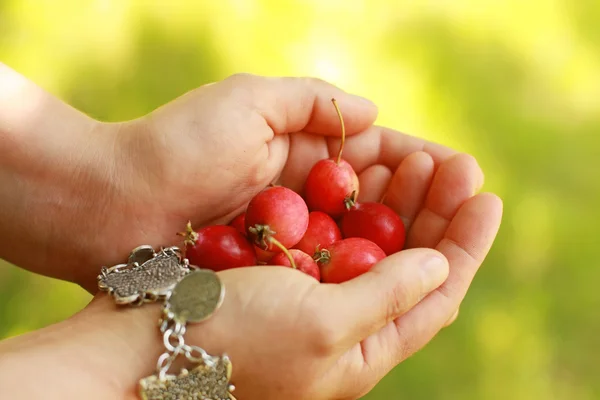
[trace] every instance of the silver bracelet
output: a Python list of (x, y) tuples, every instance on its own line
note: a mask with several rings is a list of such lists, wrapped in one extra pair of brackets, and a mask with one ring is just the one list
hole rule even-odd
[[(163, 307), (159, 327), (165, 351), (158, 359), (155, 374), (141, 379), (138, 384), (139, 394), (142, 400), (178, 400), (185, 399), (208, 400), (236, 400), (232, 394), (235, 388), (230, 382), (233, 364), (227, 355), (211, 356), (202, 348), (186, 344), (184, 338), (187, 324), (205, 321), (219, 309), (224, 299), (225, 288), (215, 271), (190, 266), (178, 247), (168, 247), (157, 252), (150, 246), (140, 246), (132, 251), (126, 264), (120, 264), (109, 268), (103, 267), (97, 279), (100, 290), (108, 292), (119, 305), (140, 305), (150, 302), (163, 302)], [(183, 367), (177, 376), (168, 373), (173, 362), (181, 354), (195, 366), (189, 370)]]

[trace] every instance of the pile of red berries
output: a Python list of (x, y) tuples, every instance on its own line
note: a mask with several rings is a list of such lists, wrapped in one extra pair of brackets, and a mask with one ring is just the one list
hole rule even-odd
[(359, 181), (356, 173), (348, 162), (342, 159), (345, 136), (344, 122), (336, 102), (332, 99), (342, 125), (342, 142), (337, 157), (321, 160), (312, 167), (304, 186), (304, 198), (292, 190), (282, 186), (269, 186), (257, 194), (249, 203), (245, 212), (238, 216), (228, 225), (209, 226), (195, 232), (189, 223), (185, 234), (186, 256), (192, 265), (217, 271), (260, 264), (267, 265), (285, 266), (297, 269), (324, 283), (342, 283), (367, 271), (381, 259), (402, 249), (405, 241), (405, 227), (400, 217), (390, 208), (382, 203), (372, 202), (358, 203)]

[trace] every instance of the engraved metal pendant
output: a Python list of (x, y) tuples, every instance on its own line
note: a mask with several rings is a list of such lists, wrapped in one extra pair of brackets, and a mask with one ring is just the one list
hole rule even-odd
[(145, 378), (140, 381), (140, 395), (143, 400), (181, 400), (185, 399), (196, 400), (236, 400), (231, 392), (235, 389), (230, 383), (232, 368), (230, 360), (226, 355), (222, 357), (215, 357), (215, 363), (212, 365), (206, 363), (202, 363), (190, 371), (183, 369), (178, 376), (172, 375), (166, 375), (164, 379), (160, 379), (159, 375), (153, 375)]
[(225, 293), (225, 289), (217, 274), (211, 270), (201, 269), (197, 269), (188, 274), (179, 282), (175, 286), (165, 305), (164, 312), (168, 320), (172, 320), (182, 323), (196, 323), (204, 321), (214, 314), (221, 307)]
[(146, 301), (153, 301), (166, 298), (178, 282), (190, 272), (188, 261), (182, 257), (181, 252), (178, 247), (169, 247), (156, 253), (151, 246), (140, 246), (132, 251), (127, 264), (120, 264), (109, 268), (103, 267), (98, 278), (99, 289), (106, 291), (114, 297), (116, 304), (140, 304)]

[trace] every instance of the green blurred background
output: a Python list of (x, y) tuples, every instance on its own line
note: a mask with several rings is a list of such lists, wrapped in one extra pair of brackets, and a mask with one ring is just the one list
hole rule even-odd
[[(313, 75), (329, 80), (347, 90), (373, 99), (380, 106), (380, 123), (475, 154), (487, 174), (485, 190), (498, 192), (505, 201), (505, 218), (497, 242), (474, 283), (455, 324), (441, 333), (428, 347), (390, 373), (366, 399), (554, 399), (577, 400), (600, 399), (600, 295), (595, 292), (600, 275), (595, 247), (600, 199), (600, 1), (513, 1), (286, 0), (150, 1), (0, 0), (0, 59), (72, 105), (97, 118), (112, 121), (135, 118), (197, 86), (239, 72), (273, 75)], [(76, 286), (29, 274), (5, 264), (0, 265), (0, 338), (21, 334), (64, 319), (84, 306), (91, 298)]]

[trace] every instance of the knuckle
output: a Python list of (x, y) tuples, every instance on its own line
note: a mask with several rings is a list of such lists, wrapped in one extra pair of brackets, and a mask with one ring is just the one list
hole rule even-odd
[(310, 320), (310, 324), (308, 328), (309, 336), (313, 344), (312, 347), (315, 353), (320, 356), (327, 356), (333, 353), (341, 341), (340, 330), (336, 328), (332, 322), (331, 318), (329, 318), (321, 312), (319, 313), (315, 313)]
[(347, 397), (347, 400), (350, 400), (361, 399), (372, 391), (375, 387), (378, 382), (376, 379), (373, 383), (373, 381), (366, 382), (361, 385), (360, 386), (360, 390), (358, 390), (358, 394), (357, 396)]
[(407, 359), (415, 353), (418, 349), (413, 338), (406, 334), (405, 331), (400, 331), (399, 334), (398, 346), (395, 353), (395, 364), (398, 364)]
[(303, 84), (312, 85), (318, 84), (317, 85), (325, 83), (325, 80), (322, 79), (314, 76), (303, 76), (299, 78)]
[(477, 182), (475, 183), (479, 186), (482, 186), (484, 182), (485, 178), (484, 172), (479, 163), (476, 157), (470, 154), (466, 153), (461, 153), (461, 157), (465, 165), (469, 166), (470, 169), (476, 174), (476, 178)]
[(414, 297), (416, 301), (416, 296), (413, 296), (414, 289), (410, 287), (405, 283), (400, 281), (395, 284), (388, 292), (386, 303), (387, 307), (386, 318), (388, 322), (397, 318), (405, 312), (412, 306), (413, 300)]
[(476, 157), (471, 154), (467, 153), (462, 153), (461, 157), (464, 159), (465, 163), (467, 163), (471, 164), (476, 167), (479, 167), (479, 164), (476, 158)]
[(243, 83), (245, 84), (250, 83), (251, 83), (257, 79), (258, 78), (255, 74), (246, 73), (240, 72), (242, 73), (236, 73), (231, 75), (224, 80), (231, 82), (238, 84)]
[(459, 309), (456, 309), (456, 310), (452, 316), (448, 319), (444, 325), (444, 327), (448, 327), (454, 323), (458, 317), (459, 313)]
[(299, 77), (301, 83), (304, 87), (316, 89), (317, 88), (322, 88), (327, 86), (331, 86), (328, 82), (323, 79), (317, 77), (309, 76), (305, 76), (300, 78)]
[(288, 85), (293, 87), (300, 88), (307, 93), (312, 93), (318, 91), (319, 88), (322, 88), (328, 86), (332, 86), (328, 82), (320, 78), (315, 77), (311, 76), (301, 76), (297, 77), (282, 77), (281, 80), (285, 85)]
[(260, 76), (248, 73), (237, 73), (232, 75), (231, 75), (223, 81), (228, 88), (227, 95), (229, 99), (237, 104), (241, 103), (246, 105), (255, 106), (256, 100), (261, 98), (260, 93), (263, 89), (264, 78)]

